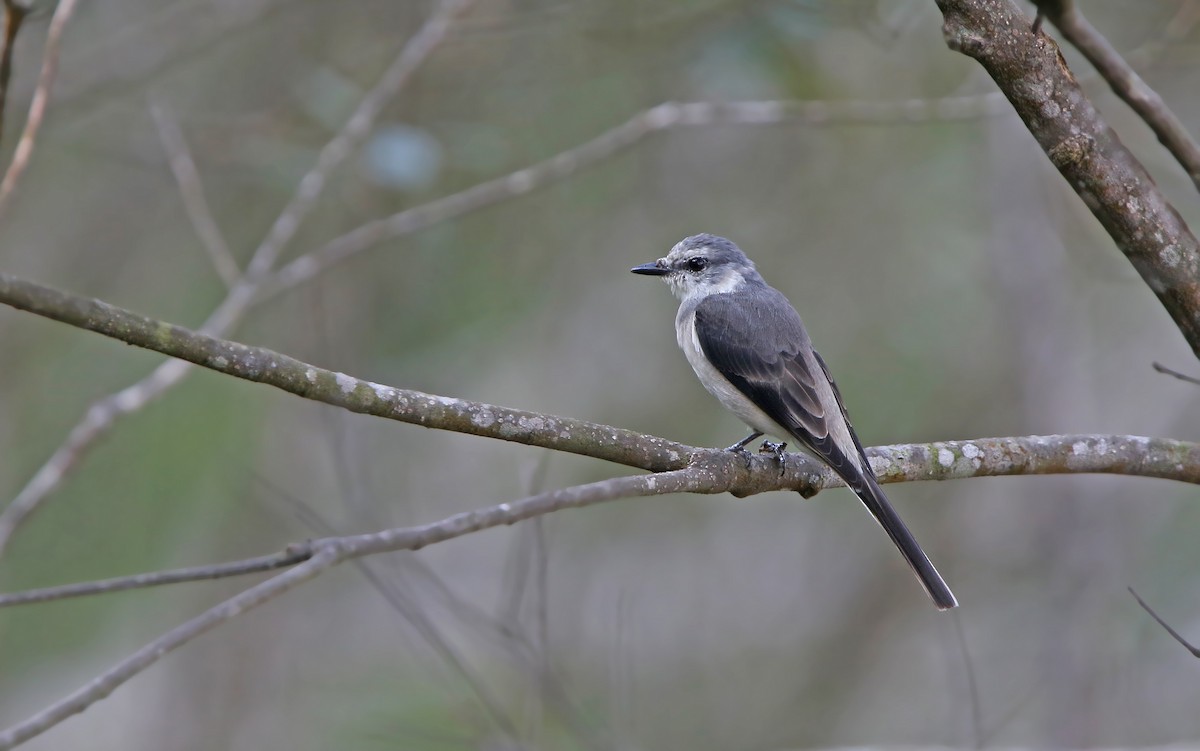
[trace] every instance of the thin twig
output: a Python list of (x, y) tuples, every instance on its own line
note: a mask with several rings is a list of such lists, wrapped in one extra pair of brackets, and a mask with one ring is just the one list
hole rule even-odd
[(1200, 147), (1191, 136), (1184, 125), (1162, 99), (1133, 69), (1120, 54), (1080, 11), (1075, 0), (1037, 0), (1039, 17), (1043, 13), (1060, 31), (1066, 39), (1082, 53), (1108, 83), (1112, 89), (1153, 131), (1158, 139), (1184, 169), (1196, 187), (1200, 190)]
[(6, 106), (8, 97), (8, 90), (12, 69), (12, 59), (16, 38), (24, 21), (30, 10), (25, 3), (14, 0), (4, 0), (4, 16), (3, 37), (0, 41), (0, 85), (0, 142), (3, 138)]
[(238, 561), (139, 574), (135, 575), (29, 590), (7, 594), (0, 594), (0, 608), (81, 597), (195, 581), (210, 580), (239, 576), (290, 567), (309, 559), (313, 553), (311, 543), (302, 542), (290, 545), (282, 552)]
[(241, 272), (219, 226), (212, 215), (197, 169), (178, 122), (164, 106), (152, 100), (148, 106), (156, 125), (172, 173), (175, 179), (188, 217), (218, 275), (228, 288), (232, 288), (241, 277)]
[(973, 746), (976, 750), (984, 748), (982, 709), (972, 657), (966, 640), (961, 613), (954, 610), (952, 614), (956, 641), (963, 659), (964, 676), (966, 681), (967, 695), (971, 710), (971, 722)]
[(1140, 597), (1132, 587), (1128, 587), (1128, 590), (1142, 608), (1172, 637), (1189, 651), (1193, 657), (1200, 658), (1200, 649), (1190, 643), (1169, 625)]
[(1200, 385), (1200, 379), (1169, 368), (1158, 362), (1153, 362), (1152, 366), (1157, 372), (1169, 375), (1183, 381), (1198, 385)]
[(16, 185), (28, 167), (31, 160), (36, 140), (41, 128), (49, 102), (51, 90), (56, 78), (63, 34), (77, 6), (77, 0), (59, 0), (49, 25), (44, 49), (42, 66), (31, 102), (25, 126), (14, 152), (12, 160), (0, 184), (0, 218), (7, 208)]
[[(472, 0), (447, 0), (405, 45), (378, 83), (368, 91), (342, 128), (322, 149), (315, 164), (301, 180), (294, 195), (284, 208), (263, 241), (255, 251), (245, 273), (201, 327), (201, 331), (219, 335), (231, 329), (244, 315), (254, 300), (260, 284), (276, 262), (304, 218), (314, 206), (331, 172), (345, 160), (370, 129), (380, 111), (400, 90), (420, 65), (446, 36), (452, 19), (469, 5)], [(4, 553), (13, 534), (64, 480), (101, 436), (105, 435), (121, 417), (136, 412), (183, 380), (191, 368), (186, 362), (170, 361), (161, 365), (141, 380), (93, 403), (65, 440), (0, 514), (0, 557)]]
[(221, 624), (292, 589), (344, 561), (369, 555), (400, 550), (415, 550), (482, 530), (505, 525), (568, 508), (578, 508), (610, 500), (691, 491), (707, 481), (702, 472), (691, 469), (654, 475), (621, 477), (550, 492), (481, 510), (458, 514), (438, 522), (417, 527), (393, 529), (375, 533), (313, 541), (314, 554), (312, 558), (290, 570), (244, 591), (160, 636), (65, 697), (27, 719), (0, 732), (0, 751), (4, 751), (40, 734), (96, 703), (167, 654)]

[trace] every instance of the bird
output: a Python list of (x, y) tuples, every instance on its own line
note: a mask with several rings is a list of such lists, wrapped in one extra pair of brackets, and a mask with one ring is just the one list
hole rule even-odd
[[(797, 311), (783, 294), (767, 284), (745, 253), (729, 239), (708, 233), (685, 237), (663, 258), (631, 268), (632, 273), (662, 278), (680, 302), (675, 324), (678, 343), (703, 387), (754, 432), (725, 450), (744, 453), (747, 444), (765, 435), (793, 441), (803, 450), (831, 468), (857, 496), (885, 530), (939, 610), (957, 607), (956, 597), (890, 503), (880, 485), (848, 417), (843, 400), (827, 366), (815, 349)], [(774, 450), (782, 461), (785, 444), (764, 443), (764, 448)]]

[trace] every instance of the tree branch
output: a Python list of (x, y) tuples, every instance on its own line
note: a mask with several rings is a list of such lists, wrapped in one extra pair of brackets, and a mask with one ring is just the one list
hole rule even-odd
[(212, 214), (196, 167), (179, 124), (164, 105), (152, 100), (148, 106), (153, 118), (188, 217), (216, 272), (228, 288), (232, 288), (241, 277), (241, 272), (220, 228)]
[[(1168, 439), (1113, 435), (1056, 435), (996, 438), (883, 446), (866, 449), (881, 483), (890, 483), (1000, 476), (1101, 473), (1158, 478), (1200, 484), (1200, 444)], [(743, 459), (719, 450), (691, 448), (689, 471), (696, 475), (719, 479), (689, 488), (689, 492), (718, 493), (727, 491), (740, 496), (776, 490), (795, 490), (806, 497), (844, 484), (831, 470), (798, 453), (787, 455), (782, 475), (774, 456), (753, 456), (748, 467)], [(345, 537), (293, 543), (278, 553), (236, 561), (0, 594), (0, 608), (194, 581), (234, 577), (292, 566), (309, 559), (318, 545)], [(450, 528), (459, 524), (457, 515), (425, 528)], [(475, 513), (499, 519), (501, 505)], [(486, 405), (489, 410), (504, 409)]]
[(1153, 362), (1152, 366), (1157, 372), (1169, 375), (1183, 381), (1197, 385), (1200, 385), (1200, 379), (1180, 372), (1167, 367), (1158, 362)]
[(59, 0), (49, 26), (44, 49), (42, 66), (30, 105), (26, 123), (8, 168), (0, 184), (0, 218), (4, 214), (11, 199), (14, 189), (28, 167), (31, 160), (36, 140), (41, 128), (50, 98), (50, 92), (57, 75), (59, 56), (63, 34), (75, 11), (77, 0)]
[(1082, 53), (1108, 83), (1113, 90), (1153, 131), (1160, 142), (1184, 169), (1196, 187), (1200, 190), (1200, 148), (1179, 119), (1156, 92), (1142, 79), (1108, 41), (1079, 10), (1075, 0), (1037, 0), (1036, 4), (1041, 12), (1055, 25), (1067, 40)]
[(943, 33), (949, 47), (977, 60), (993, 78), (1054, 165), (1082, 199), (1168, 311), (1196, 355), (1200, 357), (1200, 244), (1145, 170), (1093, 107), (1068, 69), (1056, 44), (1049, 37), (1032, 33), (1030, 21), (1011, 0), (937, 0), (944, 17)]
[(289, 544), (286, 549), (278, 553), (221, 564), (213, 564), (169, 570), (27, 590), (19, 592), (0, 595), (0, 607), (6, 607), (55, 601), (188, 582), (234, 577), (291, 567), (310, 559), (314, 553), (311, 541)]
[(246, 380), (269, 385), (294, 394), (356, 412), (427, 426), (592, 456), (622, 464), (659, 471), (686, 466), (692, 447), (604, 425), (389, 387), (311, 365), (272, 350), (232, 342), (146, 317), (95, 299), (77, 296), (0, 273), (0, 303), (102, 334), (115, 339)]
[(1174, 639), (1182, 646), (1194, 657), (1200, 658), (1200, 649), (1190, 643), (1172, 627), (1138, 595), (1132, 587), (1127, 587), (1128, 590), (1142, 608)]

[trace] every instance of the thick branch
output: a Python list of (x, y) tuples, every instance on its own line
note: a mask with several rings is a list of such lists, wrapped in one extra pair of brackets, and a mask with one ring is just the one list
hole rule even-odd
[[(1114, 435), (1057, 435), (997, 438), (884, 446), (867, 450), (882, 483), (1021, 475), (1103, 473), (1160, 478), (1200, 484), (1200, 444), (1165, 439)], [(842, 481), (826, 467), (817, 465), (802, 454), (787, 455), (785, 471), (781, 474), (773, 456), (753, 456), (748, 467), (742, 458), (721, 451), (694, 449), (688, 475), (704, 480), (686, 488), (692, 492), (717, 493), (727, 491), (742, 496), (775, 490), (794, 490), (809, 498), (824, 489), (842, 486)], [(233, 577), (293, 566), (309, 559), (320, 545), (350, 538), (330, 538), (294, 543), (277, 553), (243, 560), (0, 594), (0, 608), (194, 581)], [(444, 535), (463, 528), (460, 515), (424, 527), (390, 531), (392, 538), (411, 539), (421, 529)], [(501, 505), (474, 513), (476, 519), (492, 519), (488, 527), (510, 522), (503, 509), (520, 507), (522, 503)], [(651, 484), (660, 491), (663, 485)]]
[(308, 364), (269, 349), (235, 343), (143, 316), (98, 300), (73, 295), (0, 273), (0, 303), (24, 310), (249, 381), (266, 384), (297, 395), (350, 410), (409, 423), (506, 440), (585, 455), (655, 471), (681, 468), (687, 464), (692, 447), (600, 424), (506, 408), (381, 385)]
[(1149, 176), (1091, 104), (1068, 69), (1056, 44), (1048, 36), (1034, 34), (1029, 20), (1011, 0), (937, 0), (944, 17), (944, 34), (949, 47), (977, 60), (993, 78), (1060, 173), (1083, 200), (1163, 304), (1196, 354), (1200, 357), (1200, 245), (1174, 208), (1170, 205)]
[[(882, 483), (911, 481), (961, 479), (988, 476), (1100, 473), (1160, 478), (1200, 485), (1200, 444), (1170, 439), (1120, 435), (1050, 435), (981, 439), (878, 447), (866, 450)], [(816, 484), (823, 488), (837, 485), (830, 472), (829, 482), (824, 474)]]

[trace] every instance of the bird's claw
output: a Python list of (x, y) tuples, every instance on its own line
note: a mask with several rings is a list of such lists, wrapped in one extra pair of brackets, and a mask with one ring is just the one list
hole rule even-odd
[(786, 442), (776, 443), (765, 439), (759, 450), (759, 453), (766, 453), (773, 454), (780, 463), (780, 477), (784, 475), (786, 470), (785, 459)]

